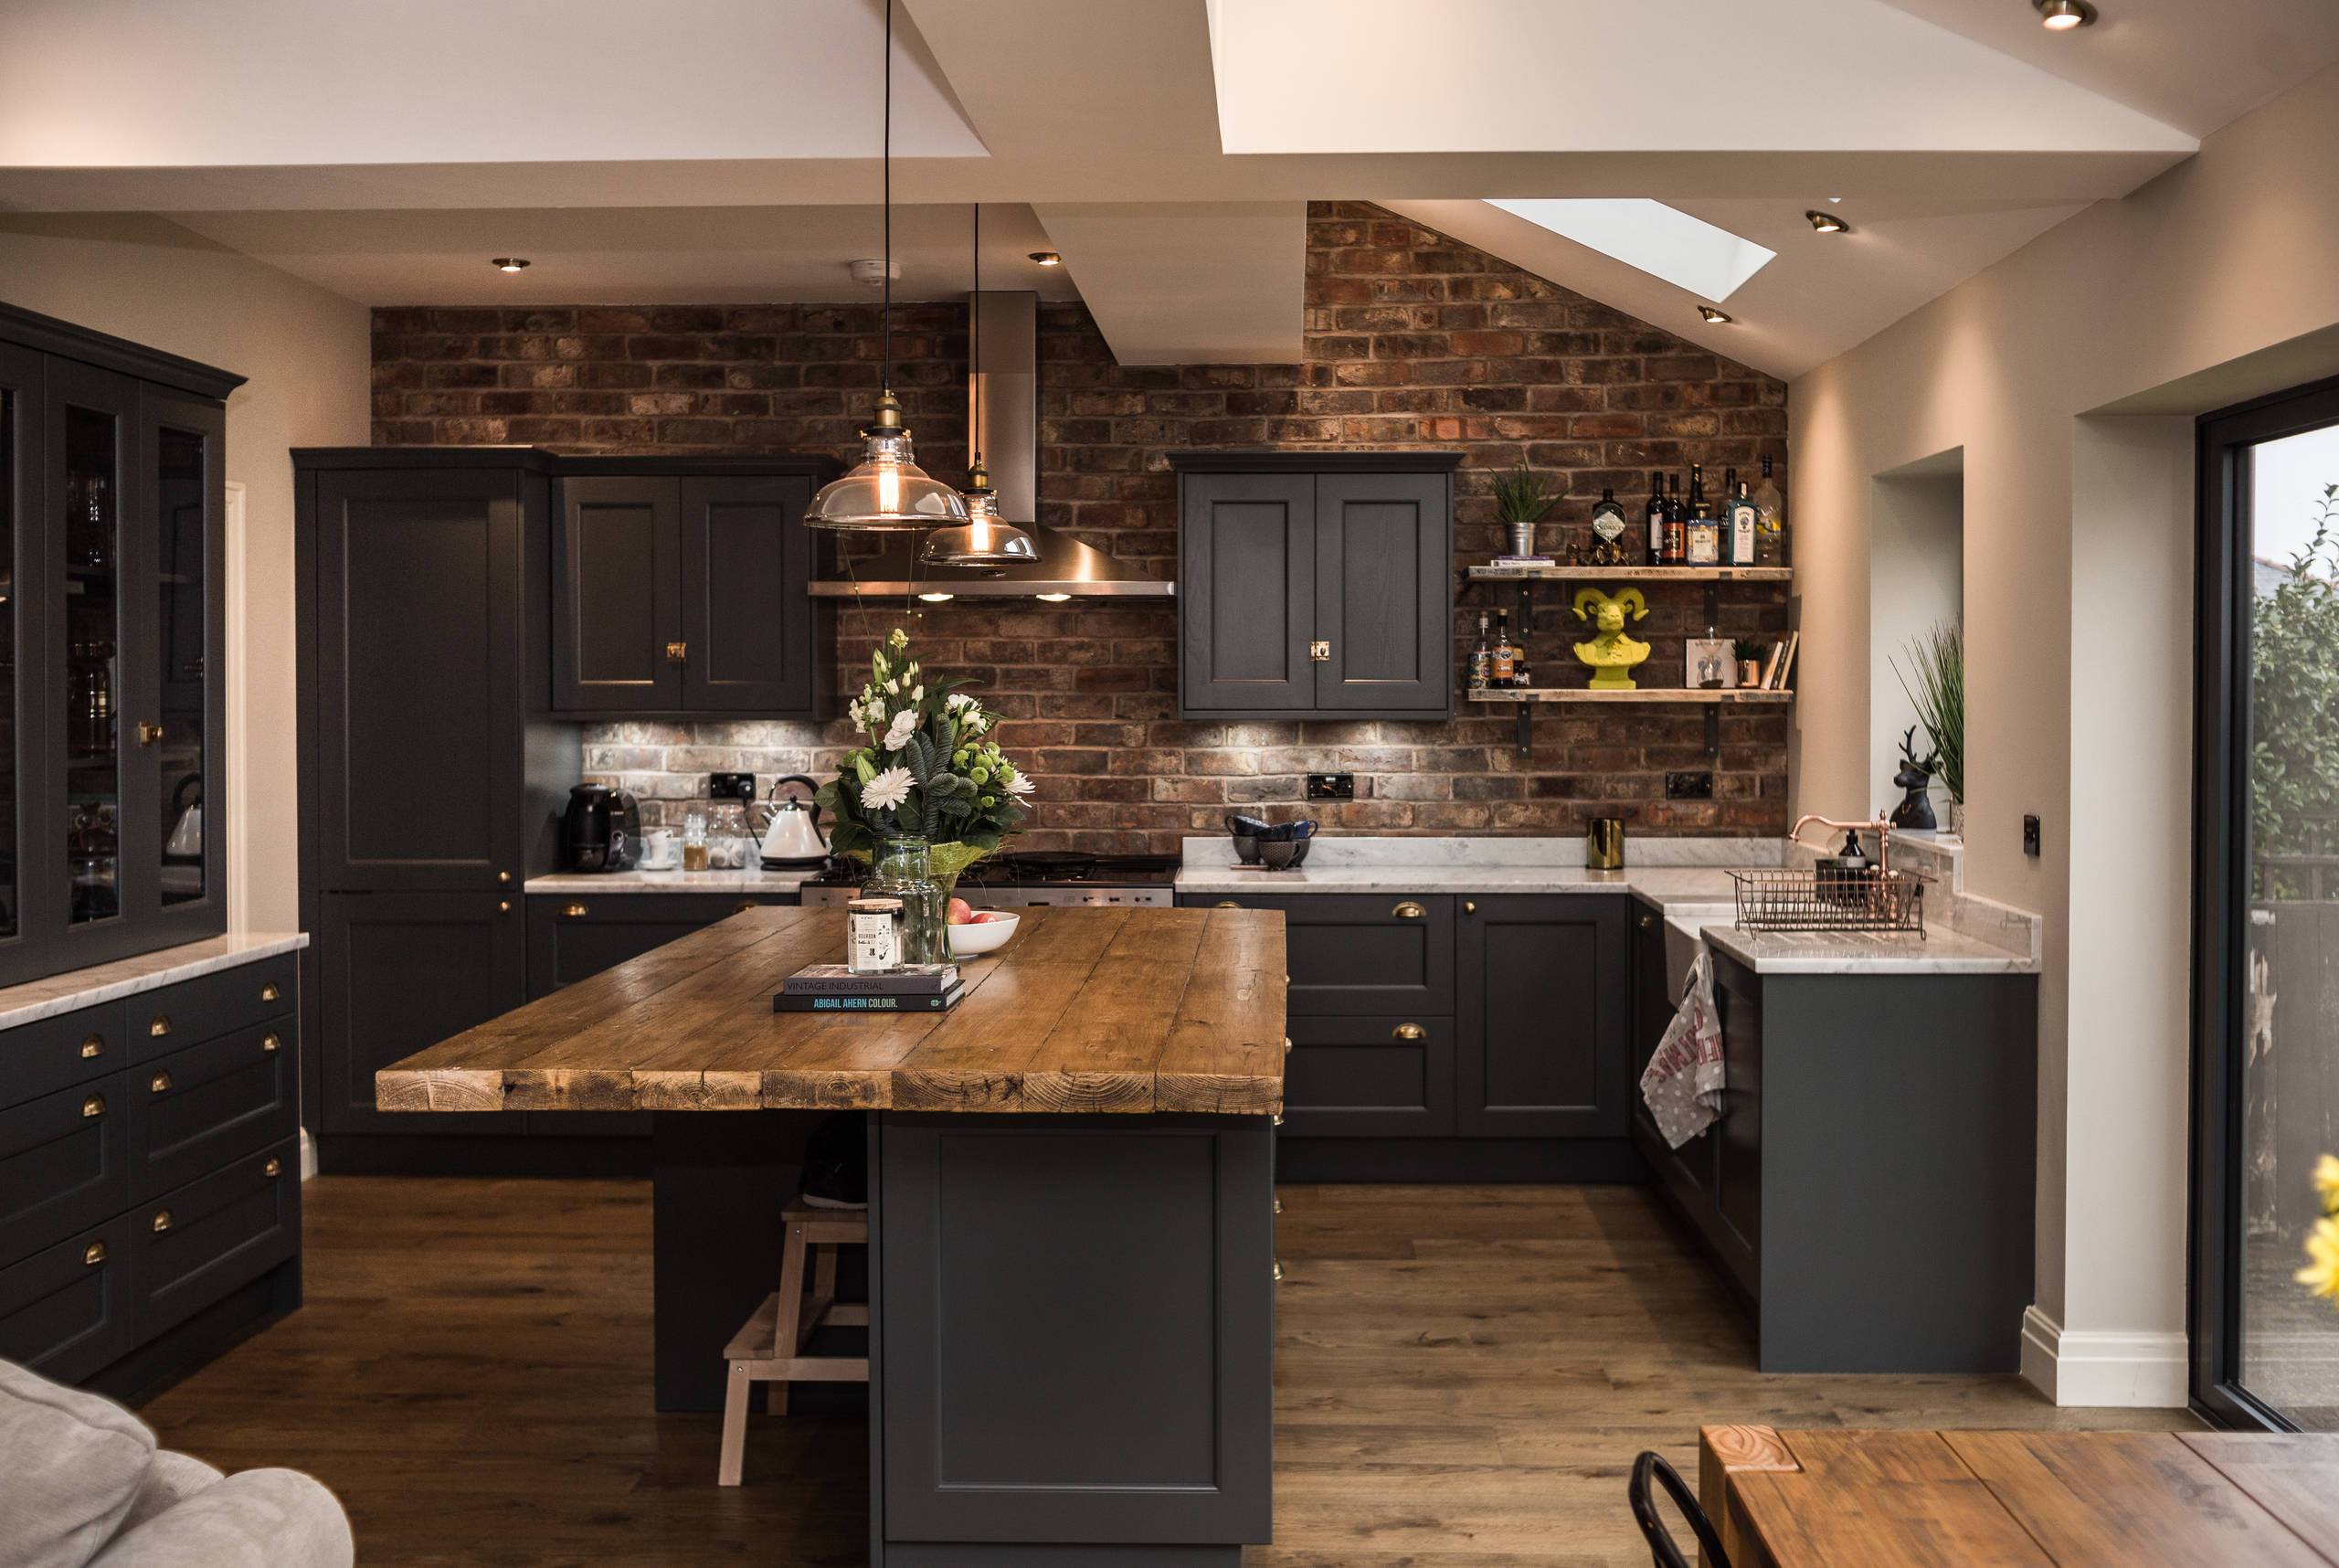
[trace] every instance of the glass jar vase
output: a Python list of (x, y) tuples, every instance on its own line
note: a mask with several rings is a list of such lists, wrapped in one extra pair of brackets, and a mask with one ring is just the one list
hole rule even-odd
[(944, 964), (951, 961), (946, 914), (949, 893), (935, 876), (931, 864), (932, 846), (925, 837), (903, 835), (881, 839), (871, 874), (863, 888), (863, 896), (899, 898), (903, 906), (901, 961), (907, 965)]

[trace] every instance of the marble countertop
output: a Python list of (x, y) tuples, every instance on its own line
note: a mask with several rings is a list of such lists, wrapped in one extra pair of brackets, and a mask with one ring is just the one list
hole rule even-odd
[(1677, 866), (1628, 866), (1619, 871), (1592, 870), (1582, 865), (1331, 864), (1276, 872), (1202, 867), (1190, 863), (1177, 876), (1180, 893), (1275, 896), (1305, 894), (1530, 894), (1597, 893), (1638, 894), (1669, 911), (1677, 906), (1710, 906), (1716, 913), (1735, 913), (1735, 887), (1725, 869)]
[(527, 894), (718, 893), (743, 891), (771, 893), (792, 892), (820, 869), (816, 867), (760, 870), (738, 869), (684, 872), (681, 870), (545, 874), (527, 879), (523, 887)]
[(240, 933), (225, 935), (0, 989), (0, 1029), (10, 1028), (306, 948), (310, 938), (304, 933)]
[(1747, 932), (1726, 924), (1709, 924), (1701, 935), (1709, 948), (1734, 958), (1760, 974), (1814, 975), (1845, 974), (1977, 975), (2038, 973), (2041, 966), (2036, 959), (1955, 929), (1930, 924), (1926, 933), (1849, 932)]

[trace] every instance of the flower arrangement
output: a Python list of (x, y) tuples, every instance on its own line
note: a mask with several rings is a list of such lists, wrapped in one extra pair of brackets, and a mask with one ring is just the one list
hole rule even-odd
[(2339, 1306), (2339, 1159), (2326, 1153), (2319, 1160), (2313, 1177), (2325, 1213), (2310, 1232), (2305, 1244), (2310, 1264), (2296, 1274), (2297, 1280), (2316, 1294), (2331, 1298)]
[(897, 627), (873, 654), (871, 678), (847, 710), (868, 741), (841, 758), (837, 778), (820, 788), (817, 803), (831, 816), (831, 849), (841, 855), (869, 860), (880, 838), (909, 834), (930, 841), (932, 868), (946, 885), (1011, 834), (1021, 832), (1032, 784), (988, 737), (1000, 720), (976, 698), (958, 688), (972, 683), (963, 677), (928, 683), (909, 649), (907, 634)]

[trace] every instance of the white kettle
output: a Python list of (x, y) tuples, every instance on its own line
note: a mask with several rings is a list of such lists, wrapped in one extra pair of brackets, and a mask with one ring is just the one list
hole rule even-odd
[(819, 807), (814, 801), (791, 797), (782, 800), (778, 791), (784, 784), (798, 783), (817, 793), (818, 784), (806, 776), (789, 776), (774, 780), (768, 797), (770, 816), (760, 842), (760, 855), (764, 866), (810, 866), (824, 863), (830, 851), (818, 825)]

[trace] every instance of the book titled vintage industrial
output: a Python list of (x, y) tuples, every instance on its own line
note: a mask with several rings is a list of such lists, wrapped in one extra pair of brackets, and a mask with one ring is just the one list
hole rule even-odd
[(967, 988), (962, 984), (956, 984), (937, 994), (861, 993), (774, 994), (773, 1008), (776, 1012), (822, 1012), (870, 1014), (937, 1012), (947, 1010), (964, 995)]
[(857, 972), (843, 964), (819, 964), (806, 968), (783, 980), (782, 995), (937, 995), (958, 984), (959, 971), (955, 964), (906, 966), (886, 972)]

